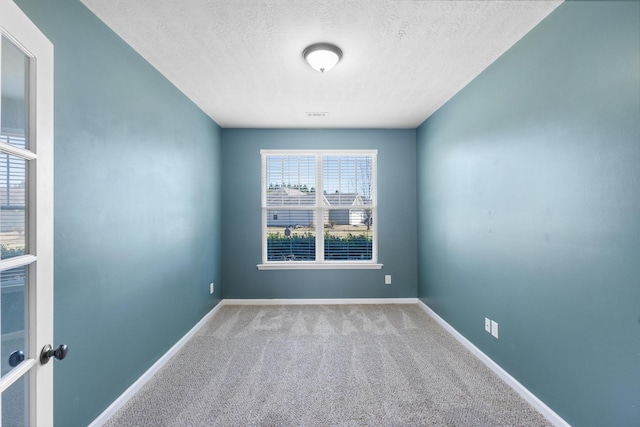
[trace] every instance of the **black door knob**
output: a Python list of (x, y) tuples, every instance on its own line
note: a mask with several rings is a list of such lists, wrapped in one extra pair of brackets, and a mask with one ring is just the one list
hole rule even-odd
[(64, 344), (59, 345), (56, 349), (52, 349), (51, 345), (47, 344), (41, 351), (40, 360), (41, 364), (47, 364), (52, 356), (59, 360), (63, 360), (66, 356), (68, 352), (68, 347)]
[(14, 367), (21, 363), (25, 358), (24, 352), (21, 350), (17, 350), (13, 352), (12, 352), (9, 357), (9, 366)]

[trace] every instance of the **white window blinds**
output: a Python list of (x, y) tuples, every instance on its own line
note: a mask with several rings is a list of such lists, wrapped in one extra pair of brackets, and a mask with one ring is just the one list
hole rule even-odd
[(373, 214), (376, 206), (374, 202), (374, 183), (373, 179), (375, 175), (373, 155), (355, 155), (345, 154), (323, 156), (322, 160), (323, 170), (323, 204), (325, 208), (326, 216), (324, 239), (324, 260), (369, 261), (373, 259)]
[(266, 261), (312, 261), (316, 260), (315, 223), (316, 193), (316, 157), (312, 155), (279, 155), (275, 154), (265, 157), (266, 178), (267, 188), (263, 190), (263, 215), (267, 225), (266, 235), (267, 247)]

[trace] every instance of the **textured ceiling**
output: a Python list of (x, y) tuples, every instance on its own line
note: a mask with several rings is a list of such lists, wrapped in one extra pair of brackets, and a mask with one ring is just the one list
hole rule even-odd
[[(556, 8), (562, 0), (526, 1), (412, 1), (366, 0), (81, 0), (90, 9), (222, 127), (302, 127), (411, 128), (416, 127)], [(304, 47), (316, 42), (332, 42), (344, 51), (343, 59), (332, 71), (322, 74), (310, 68), (301, 57)]]

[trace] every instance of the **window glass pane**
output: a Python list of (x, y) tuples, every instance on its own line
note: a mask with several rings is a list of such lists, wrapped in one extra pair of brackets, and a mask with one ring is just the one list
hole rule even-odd
[(324, 256), (326, 261), (337, 260), (347, 260), (360, 261), (373, 259), (373, 234), (372, 229), (373, 221), (373, 217), (371, 209), (355, 209), (343, 210), (329, 210), (329, 225), (325, 226), (324, 247)]
[(327, 206), (344, 206), (359, 205), (371, 203), (373, 186), (373, 156), (364, 156), (347, 155), (343, 156), (323, 156), (323, 180), (324, 194), (323, 203)]
[(325, 217), (325, 237), (324, 256), (326, 261), (337, 260), (372, 260), (373, 236), (372, 227), (373, 223), (372, 216), (373, 208), (372, 204), (373, 188), (373, 156), (343, 155), (339, 156), (323, 156), (323, 183), (325, 191), (322, 203), (328, 208), (328, 213)]
[(291, 210), (280, 209), (276, 210), (267, 210), (267, 261), (311, 261), (315, 260), (315, 216), (313, 210)]
[(26, 282), (26, 266), (0, 272), (0, 346), (1, 368), (0, 373), (2, 377), (19, 364), (20, 360), (18, 352), (22, 351), (24, 355), (28, 354), (26, 330), (26, 305), (27, 301), (25, 288)]
[(288, 205), (303, 206), (315, 206), (315, 156), (291, 156), (269, 155), (266, 159), (267, 206), (284, 206)]
[(8, 388), (1, 394), (1, 426), (25, 426), (29, 425), (28, 410), (28, 398), (29, 394), (28, 390), (29, 374), (25, 374)]
[(3, 36), (1, 41), (2, 57), (0, 75), (2, 76), (0, 89), (1, 95), (0, 111), (2, 112), (0, 125), (1, 131), (0, 141), (26, 149), (28, 106), (27, 102), (28, 96), (28, 73), (29, 59), (24, 53)]
[(1, 248), (0, 258), (4, 259), (25, 254), (26, 236), (26, 160), (8, 154), (0, 153), (0, 250)]

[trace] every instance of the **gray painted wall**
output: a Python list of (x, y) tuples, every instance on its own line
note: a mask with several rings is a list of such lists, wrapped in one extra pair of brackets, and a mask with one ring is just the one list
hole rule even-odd
[[(557, 10), (418, 128), (419, 297), (454, 327), (574, 426), (640, 426), (640, 2), (567, 2)], [(484, 316), (499, 322), (499, 341), (484, 332)]]
[(16, 1), (55, 45), (55, 343), (69, 344), (69, 356), (62, 362), (55, 362), (55, 426), (83, 426), (92, 421), (220, 300), (221, 289), (210, 297), (207, 284), (220, 281), (220, 128), (82, 5), (79, 1), (61, 0), (50, 1), (20, 0)]
[[(223, 183), (222, 229), (224, 298), (358, 298), (415, 297), (417, 293), (417, 267), (415, 130), (324, 130), (222, 129)], [(260, 149), (288, 149), (378, 149), (379, 261), (384, 264), (383, 270), (350, 270), (258, 271), (256, 265), (261, 263), (261, 166)], [(384, 285), (384, 274), (392, 274), (393, 285)]]

